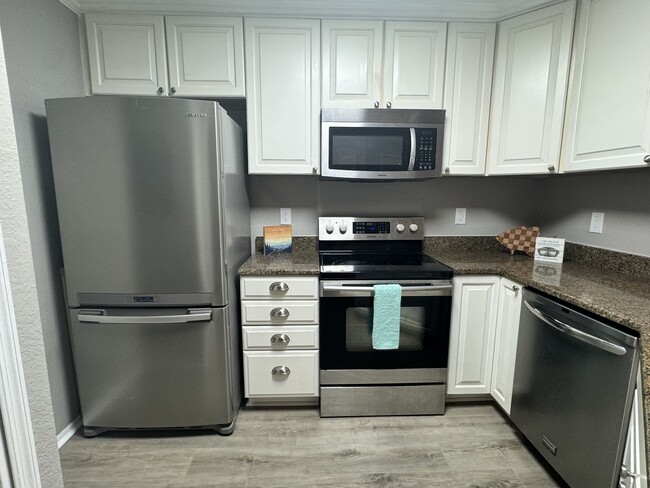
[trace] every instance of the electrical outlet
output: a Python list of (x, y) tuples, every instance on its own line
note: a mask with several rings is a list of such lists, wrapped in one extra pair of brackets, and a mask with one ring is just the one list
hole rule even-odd
[(464, 225), (466, 222), (466, 208), (456, 208), (455, 217), (455, 224), (458, 225)]
[(280, 211), (280, 224), (283, 225), (287, 225), (291, 224), (291, 208), (281, 208)]
[(600, 212), (592, 212), (589, 233), (597, 233), (602, 234), (603, 230), (604, 217), (604, 213)]

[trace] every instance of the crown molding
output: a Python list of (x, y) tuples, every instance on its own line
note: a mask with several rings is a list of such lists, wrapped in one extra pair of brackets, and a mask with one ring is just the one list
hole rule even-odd
[(88, 12), (180, 14), (261, 17), (326, 18), (418, 20), (488, 21), (498, 21), (552, 4), (557, 3), (562, 0), (403, 0), (399, 2), (391, 0), (200, 0), (58, 0), (77, 15)]

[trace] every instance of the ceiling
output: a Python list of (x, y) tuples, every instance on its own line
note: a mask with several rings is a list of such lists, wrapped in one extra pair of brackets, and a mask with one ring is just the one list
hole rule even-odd
[(96, 12), (120, 12), (143, 13), (152, 12), (168, 14), (207, 14), (218, 15), (331, 18), (428, 20), (499, 20), (557, 2), (559, 0), (59, 0), (65, 5), (77, 13)]

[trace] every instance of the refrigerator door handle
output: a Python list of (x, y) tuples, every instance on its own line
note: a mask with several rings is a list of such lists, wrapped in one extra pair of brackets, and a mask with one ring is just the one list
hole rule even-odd
[(134, 316), (119, 316), (93, 315), (92, 312), (88, 313), (79, 313), (78, 318), (80, 323), (119, 324), (179, 324), (193, 322), (208, 322), (212, 320), (212, 310), (192, 310), (187, 313), (189, 314), (177, 315)]

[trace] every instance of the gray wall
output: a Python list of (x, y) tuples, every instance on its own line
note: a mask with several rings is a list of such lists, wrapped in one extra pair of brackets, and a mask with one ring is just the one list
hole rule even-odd
[[(393, 182), (387, 183), (332, 181), (322, 181), (315, 177), (250, 176), (250, 190), (252, 211), (251, 220), (252, 236), (260, 236), (264, 225), (279, 225), (279, 208), (284, 207), (292, 208), (293, 235), (316, 235), (318, 216), (425, 216), (425, 235), (495, 235), (516, 225), (536, 225), (536, 211), (534, 195), (539, 180), (523, 177), (491, 177), (443, 178), (414, 182)], [(467, 208), (466, 225), (454, 225), (455, 207)]]
[[(34, 443), (42, 487), (63, 488), (61, 468), (57, 448), (51, 396), (46, 364), (43, 334), (40, 317), (34, 261), (32, 257), (30, 237), (14, 124), (5, 64), (3, 43), (0, 38), (0, 217), (7, 257), (12, 299), (31, 419)], [(0, 10), (0, 17), (6, 13)]]
[[(650, 169), (629, 171), (605, 172), (594, 174), (581, 174), (561, 175), (541, 180), (536, 195), (539, 221), (544, 235), (562, 237), (572, 242), (650, 257)], [(589, 233), (589, 227), (592, 211), (605, 212), (603, 234)]]
[(56, 428), (58, 433), (78, 416), (79, 412), (63, 298), (58, 272), (62, 262), (44, 106), (44, 98), (84, 96), (77, 16), (58, 1), (50, 0), (0, 0), (0, 22), (4, 44), (7, 69), (25, 197), (45, 346), (49, 377), (52, 391)]

